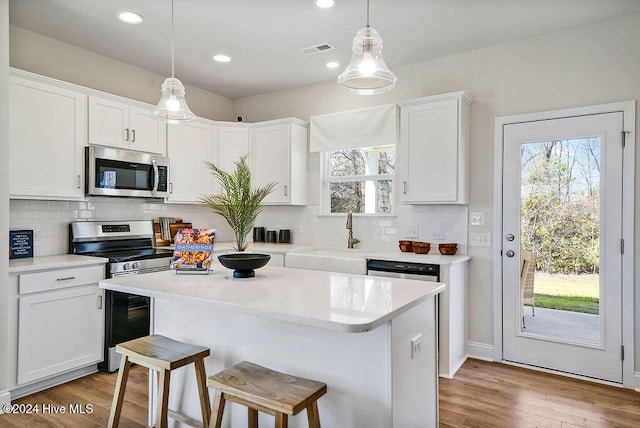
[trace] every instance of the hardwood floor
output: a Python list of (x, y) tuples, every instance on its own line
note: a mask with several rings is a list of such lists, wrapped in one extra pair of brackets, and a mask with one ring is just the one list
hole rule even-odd
[[(505, 427), (593, 428), (616, 427), (640, 428), (640, 393), (629, 390), (592, 383), (500, 364), (469, 359), (452, 380), (440, 379), (440, 427), (498, 428)], [(0, 415), (0, 427), (67, 427), (71, 428), (102, 427), (107, 423), (116, 378), (115, 374), (99, 373), (17, 400), (12, 404), (39, 405), (38, 414), (10, 414)], [(135, 365), (131, 370), (121, 422), (122, 427), (132, 428), (145, 427), (147, 415), (147, 369)], [(70, 406), (76, 404), (84, 406), (91, 404), (93, 412), (81, 414), (70, 414)], [(65, 407), (65, 413), (43, 413), (43, 404)]]
[(552, 428), (603, 427), (640, 427), (640, 394), (631, 390), (603, 385), (501, 364), (469, 359), (452, 380), (440, 379), (440, 427), (492, 427), (547, 427)]

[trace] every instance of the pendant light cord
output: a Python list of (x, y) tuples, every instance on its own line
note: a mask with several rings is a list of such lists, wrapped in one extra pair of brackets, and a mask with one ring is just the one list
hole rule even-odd
[(174, 78), (175, 77), (174, 72), (174, 0), (171, 0), (171, 66), (172, 78)]
[(371, 26), (369, 24), (369, 6), (370, 0), (367, 0), (367, 8), (366, 23), (366, 27), (367, 27)]

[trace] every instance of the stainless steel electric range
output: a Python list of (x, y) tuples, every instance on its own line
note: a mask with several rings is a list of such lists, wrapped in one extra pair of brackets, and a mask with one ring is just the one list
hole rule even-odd
[[(169, 269), (172, 250), (155, 248), (155, 235), (152, 221), (86, 221), (71, 223), (69, 227), (69, 253), (109, 258), (106, 268), (106, 278), (128, 275), (144, 274)], [(97, 366), (100, 370), (112, 372), (118, 369), (121, 356), (115, 352), (116, 344), (149, 334), (150, 316), (149, 298), (122, 292), (106, 291), (105, 298), (105, 330), (104, 361)]]

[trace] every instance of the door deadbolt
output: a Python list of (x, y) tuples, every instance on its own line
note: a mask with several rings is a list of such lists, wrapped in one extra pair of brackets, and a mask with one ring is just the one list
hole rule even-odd
[(513, 250), (507, 250), (505, 254), (506, 254), (506, 256), (510, 258), (514, 257), (515, 253)]
[(507, 234), (506, 236), (506, 240), (512, 242), (510, 241), (514, 241), (515, 237), (513, 234)]

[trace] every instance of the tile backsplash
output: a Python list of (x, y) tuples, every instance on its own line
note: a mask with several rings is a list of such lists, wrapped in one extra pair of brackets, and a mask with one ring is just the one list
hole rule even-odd
[[(86, 201), (70, 202), (66, 201), (10, 200), (10, 229), (34, 229), (34, 256), (61, 254), (68, 252), (68, 224), (73, 221), (92, 220), (143, 220), (161, 216), (178, 217), (193, 223), (194, 227), (211, 227), (217, 229), (216, 241), (233, 241), (233, 233), (224, 220), (206, 207), (195, 205), (169, 204), (147, 200), (119, 198), (91, 198)], [(467, 225), (468, 211), (466, 206), (448, 205), (398, 205), (394, 216), (385, 217), (375, 216), (354, 216), (353, 225), (354, 236), (361, 241), (356, 247), (385, 250), (397, 250), (397, 239), (406, 239), (409, 226), (418, 227), (418, 238), (409, 238), (436, 244), (440, 242), (458, 242), (460, 255), (467, 253)], [(315, 204), (302, 207), (278, 206), (267, 206), (257, 219), (256, 226), (262, 226), (269, 230), (290, 229), (293, 244), (346, 247), (347, 233), (344, 215), (317, 215), (319, 209)], [(437, 252), (437, 246), (431, 250)]]

